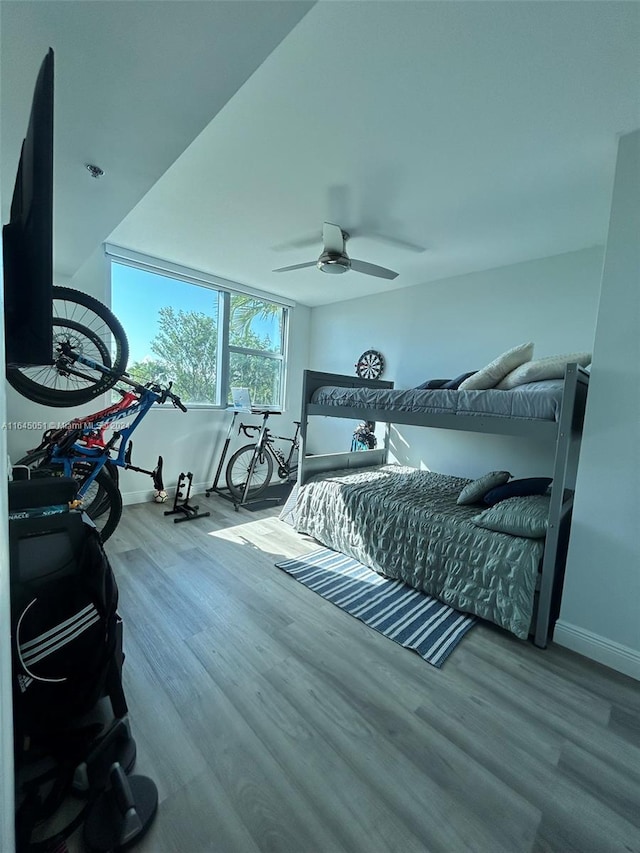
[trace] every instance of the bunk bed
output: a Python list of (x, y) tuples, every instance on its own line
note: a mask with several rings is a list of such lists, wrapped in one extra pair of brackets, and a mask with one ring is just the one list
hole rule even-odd
[[(445, 503), (438, 510), (441, 520), (455, 508), (455, 496), (468, 480), (450, 477), (388, 466), (389, 425), (410, 425), (548, 440), (555, 448), (546, 535), (541, 539), (518, 543), (520, 538), (481, 530), (471, 546), (482, 551), (487, 537), (495, 539), (486, 546), (489, 552), (495, 547), (520, 549), (527, 567), (534, 559), (535, 591), (531, 607), (529, 632), (536, 646), (545, 648), (559, 612), (589, 375), (583, 368), (572, 362), (566, 366), (564, 379), (532, 383), (507, 391), (492, 389), (482, 391), (395, 389), (393, 382), (311, 371), (304, 372), (301, 424), (302, 453), (299, 474), (299, 506), (318, 484), (329, 483), (337, 490), (334, 495), (344, 494), (361, 480), (363, 489), (371, 489), (371, 482), (380, 480), (380, 488), (397, 501), (385, 504), (398, 512), (397, 527), (413, 523), (421, 498), (412, 501), (411, 496), (438, 486)], [(310, 418), (327, 417), (386, 423), (384, 445), (374, 450), (324, 454), (307, 454), (307, 436)], [(472, 526), (470, 519), (479, 507), (458, 507), (455, 514), (464, 528), (463, 537), (468, 540)], [(326, 500), (329, 521), (323, 529), (342, 525), (329, 490)], [(403, 556), (389, 548), (388, 559), (389, 573), (394, 577), (394, 567)], [(407, 489), (401, 488), (392, 478), (407, 474)], [(352, 506), (347, 521), (357, 526), (359, 519)], [(329, 547), (335, 545), (329, 534), (318, 540)], [(323, 510), (316, 499), (312, 512), (316, 518)], [(386, 575), (385, 565), (372, 566)], [(344, 551), (344, 538), (334, 537)], [(472, 605), (459, 608), (476, 612)]]

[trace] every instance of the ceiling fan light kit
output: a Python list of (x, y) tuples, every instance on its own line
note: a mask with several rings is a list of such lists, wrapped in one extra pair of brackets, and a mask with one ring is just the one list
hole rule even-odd
[(397, 272), (363, 261), (349, 258), (346, 251), (346, 243), (350, 235), (334, 223), (325, 222), (323, 226), (323, 251), (318, 260), (310, 262), (284, 267), (272, 271), (277, 272), (286, 272), (315, 266), (324, 273), (331, 274), (342, 274), (351, 270), (375, 277), (392, 280), (399, 276)]
[(351, 268), (351, 261), (347, 256), (328, 252), (323, 252), (317, 262), (317, 266), (323, 273), (334, 274), (340, 274), (348, 272)]

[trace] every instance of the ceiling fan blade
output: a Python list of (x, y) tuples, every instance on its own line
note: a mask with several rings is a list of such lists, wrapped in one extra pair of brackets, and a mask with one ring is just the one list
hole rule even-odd
[(383, 242), (418, 253), (423, 253), (426, 251), (426, 247), (398, 238), (382, 234), (383, 233), (372, 231), (367, 232), (363, 232), (363, 235), (367, 234), (371, 236), (372, 239)]
[(321, 246), (322, 236), (320, 232), (316, 232), (316, 234), (312, 236), (311, 235), (279, 244), (271, 247), (271, 251), (286, 251), (298, 248), (308, 248), (314, 246), (319, 248)]
[(355, 259), (351, 259), (351, 269), (365, 274), (390, 280), (395, 279), (399, 274), (393, 271), (370, 263)]
[(323, 237), (324, 249), (325, 251), (339, 254), (343, 254), (345, 250), (344, 240), (342, 230), (339, 226), (328, 222), (323, 223)]
[(306, 268), (314, 267), (317, 263), (316, 260), (311, 262), (293, 265), (273, 270), (273, 272), (283, 272), (296, 270)]

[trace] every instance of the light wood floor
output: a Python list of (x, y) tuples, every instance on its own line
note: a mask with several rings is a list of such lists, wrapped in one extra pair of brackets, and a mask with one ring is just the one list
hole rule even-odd
[(120, 527), (106, 547), (118, 579), (125, 630), (125, 686), (139, 757), (136, 771), (153, 777), (161, 797), (158, 816), (148, 836), (134, 849), (154, 853), (342, 853), (455, 853), (469, 851), (518, 853), (640, 851), (640, 684), (555, 646), (543, 651), (483, 624), (473, 629), (440, 670), (363, 625), (274, 567), (276, 560), (318, 547), (277, 520), (277, 509), (237, 512), (220, 497), (196, 498), (212, 517), (176, 525), (154, 504), (126, 508)]

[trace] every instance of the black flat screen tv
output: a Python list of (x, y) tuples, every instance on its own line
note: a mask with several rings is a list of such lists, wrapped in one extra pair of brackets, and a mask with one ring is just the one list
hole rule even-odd
[(4, 306), (5, 328), (5, 350), (7, 365), (27, 366), (51, 363), (53, 350), (52, 329), (53, 245), (53, 122), (54, 100), (54, 52), (50, 49), (41, 66), (36, 82), (28, 128), (22, 146), (12, 200), (9, 223), (3, 227)]

